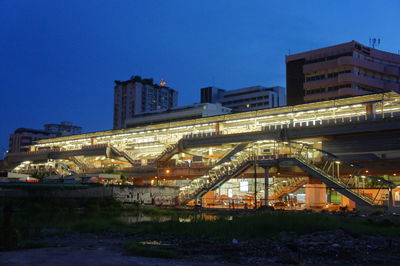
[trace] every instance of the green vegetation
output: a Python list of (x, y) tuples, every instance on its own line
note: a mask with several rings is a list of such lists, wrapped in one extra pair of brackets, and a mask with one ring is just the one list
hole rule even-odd
[[(15, 239), (20, 244), (12, 246), (21, 246), (24, 241), (39, 239), (44, 234), (61, 234), (71, 232), (76, 232), (100, 234), (136, 234), (166, 235), (174, 237), (205, 237), (213, 239), (253, 239), (274, 238), (281, 232), (292, 232), (299, 235), (322, 231), (341, 229), (354, 234), (383, 235), (400, 236), (400, 223), (398, 219), (376, 216), (372, 211), (369, 217), (354, 217), (346, 215), (336, 215), (327, 213), (264, 211), (249, 213), (234, 214), (232, 220), (226, 219), (227, 213), (222, 211), (209, 214), (193, 211), (139, 207), (125, 207), (115, 200), (85, 199), (70, 200), (42, 198), (44, 199), (18, 199), (0, 202), (0, 207), (12, 206), (13, 212), (9, 225), (13, 233), (9, 239)], [(134, 218), (144, 216), (152, 221), (140, 222), (129, 224), (127, 220), (121, 218), (125, 216)], [(150, 248), (135, 244), (131, 244), (129, 253), (138, 252)], [(4, 214), (0, 212), (0, 221), (4, 221)], [(152, 248), (152, 252), (163, 252)]]
[(209, 221), (199, 220), (188, 223), (180, 223), (175, 221), (171, 221), (162, 223), (154, 223), (144, 224), (139, 228), (140, 232), (154, 234), (159, 233), (180, 236), (191, 236), (196, 237), (201, 236), (225, 239), (239, 238), (244, 239), (269, 238), (274, 237), (282, 231), (293, 232), (299, 235), (321, 231), (326, 231), (338, 229), (342, 229), (350, 233), (376, 235), (387, 235), (400, 236), (400, 224), (397, 222), (375, 222), (371, 219), (350, 217), (344, 217), (327, 214), (309, 213), (263, 212), (265, 213), (256, 213), (245, 216), (237, 216), (231, 222), (224, 219), (218, 219), (215, 221)]
[(374, 209), (369, 212), (369, 215), (372, 216), (377, 216), (382, 215), (384, 214), (384, 210), (381, 208), (376, 208), (378, 209)]
[(109, 174), (116, 174), (120, 175), (120, 178), (122, 182), (122, 184), (126, 184), (126, 183), (128, 180), (128, 178), (126, 174), (120, 171), (118, 171), (114, 168), (110, 167), (112, 168), (108, 168), (104, 170), (104, 173)]
[(40, 180), (40, 182), (46, 177), (50, 176), (50, 172), (48, 171), (37, 171), (33, 173), (30, 175), (34, 178), (36, 178)]
[(125, 248), (127, 252), (129, 255), (140, 256), (148, 257), (167, 258), (180, 258), (181, 256), (175, 252), (171, 250), (168, 250), (154, 247), (150, 247), (145, 245), (141, 243), (131, 242), (129, 242), (125, 244)]

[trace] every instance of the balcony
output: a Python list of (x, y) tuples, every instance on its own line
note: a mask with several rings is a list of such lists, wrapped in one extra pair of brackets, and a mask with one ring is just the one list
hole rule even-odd
[(388, 75), (399, 76), (400, 74), (400, 67), (386, 66), (384, 69), (384, 73)]
[[(327, 61), (310, 64), (304, 65), (303, 68), (303, 73), (305, 74), (323, 70), (337, 68), (341, 66), (347, 66), (345, 65), (360, 67), (371, 70), (376, 72), (385, 73), (386, 68), (384, 65), (356, 58), (349, 56), (345, 56), (334, 60)], [(395, 71), (391, 69), (390, 69), (387, 71)], [(390, 75), (394, 75), (396, 74), (392, 74)]]
[(303, 86), (305, 90), (306, 89), (309, 89), (325, 87), (333, 86), (338, 84), (338, 77), (333, 77), (335, 78), (329, 78), (313, 81), (304, 82)]
[(364, 76), (359, 76), (352, 73), (345, 73), (338, 76), (338, 82), (341, 83), (356, 83), (361, 84), (372, 87), (384, 89), (384, 81)]
[(326, 92), (313, 94), (305, 95), (304, 99), (306, 102), (334, 98), (339, 98), (347, 96), (355, 96), (367, 94), (370, 93), (363, 90), (358, 89), (354, 88), (342, 88), (335, 91)]

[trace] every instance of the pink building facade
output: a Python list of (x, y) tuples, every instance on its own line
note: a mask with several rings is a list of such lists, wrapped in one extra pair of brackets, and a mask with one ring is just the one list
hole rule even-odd
[(400, 92), (400, 55), (395, 54), (367, 47), (355, 41), (350, 42), (306, 52), (286, 56), (287, 98), (288, 105), (292, 105), (315, 101), (333, 99), (375, 93), (381, 93), (387, 91), (393, 91)]

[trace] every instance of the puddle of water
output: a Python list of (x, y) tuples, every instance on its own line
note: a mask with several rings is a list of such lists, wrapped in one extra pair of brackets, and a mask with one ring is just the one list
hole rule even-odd
[(215, 221), (219, 219), (225, 219), (230, 221), (233, 220), (233, 216), (221, 215), (209, 214), (203, 213), (197, 214), (193, 214), (187, 215), (189, 214), (159, 215), (151, 215), (140, 213), (124, 213), (118, 218), (123, 222), (129, 224), (135, 223), (150, 222), (157, 222), (159, 223), (171, 221), (177, 221), (183, 223), (198, 221)]

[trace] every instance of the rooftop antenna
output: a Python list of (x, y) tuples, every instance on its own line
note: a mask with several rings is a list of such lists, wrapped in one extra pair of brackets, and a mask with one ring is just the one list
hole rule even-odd
[(288, 52), (288, 54), (291, 55), (291, 49), (289, 47)]
[(379, 38), (374, 37), (370, 37), (369, 40), (369, 45), (373, 47), (371, 48), (379, 47), (380, 43), (381, 43), (381, 39)]

